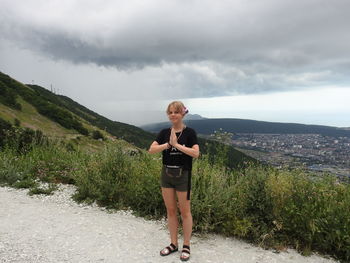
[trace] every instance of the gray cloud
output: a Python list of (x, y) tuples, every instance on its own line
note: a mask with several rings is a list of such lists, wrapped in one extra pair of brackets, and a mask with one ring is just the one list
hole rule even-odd
[(160, 77), (157, 84), (162, 86), (165, 98), (169, 89), (175, 88), (179, 96), (192, 98), (201, 97), (222, 96), (239, 93), (255, 93), (304, 88), (331, 84), (344, 85), (349, 84), (350, 62), (349, 52), (350, 34), (350, 17), (348, 13), (350, 2), (345, 0), (280, 1), (276, 0), (254, 1), (158, 1), (154, 0), (142, 1), (102, 1), (57, 1), (31, 1), (1, 0), (0, 27), (3, 38), (12, 41), (22, 48), (32, 50), (56, 60), (61, 60), (79, 64), (91, 63), (126, 71), (141, 71), (147, 68), (159, 68)]

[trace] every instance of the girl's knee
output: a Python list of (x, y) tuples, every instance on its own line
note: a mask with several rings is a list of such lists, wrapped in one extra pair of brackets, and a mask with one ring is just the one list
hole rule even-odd
[(172, 217), (177, 216), (177, 207), (170, 207), (172, 208), (167, 208), (167, 213), (168, 217)]
[(190, 209), (184, 209), (186, 210), (181, 210), (181, 216), (184, 220), (192, 217)]

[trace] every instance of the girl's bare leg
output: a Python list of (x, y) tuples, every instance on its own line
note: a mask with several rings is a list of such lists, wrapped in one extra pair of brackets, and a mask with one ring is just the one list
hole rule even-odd
[(176, 191), (179, 202), (179, 204), (181, 215), (183, 227), (184, 243), (184, 245), (186, 245), (190, 246), (190, 241), (192, 232), (193, 220), (192, 222), (191, 207), (190, 200), (187, 200), (187, 192), (182, 192)]
[(175, 192), (176, 192), (174, 188), (166, 188), (162, 187), (162, 192), (163, 200), (164, 200), (167, 211), (168, 225), (169, 233), (170, 231), (171, 242), (177, 246), (178, 246), (178, 226), (177, 209), (177, 205)]

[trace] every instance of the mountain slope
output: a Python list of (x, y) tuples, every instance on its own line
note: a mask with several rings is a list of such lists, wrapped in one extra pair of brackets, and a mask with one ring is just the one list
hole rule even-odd
[(34, 90), (44, 98), (52, 103), (61, 107), (75, 114), (86, 121), (92, 125), (104, 130), (108, 133), (135, 145), (141, 148), (147, 148), (154, 139), (154, 136), (150, 133), (145, 131), (138, 127), (124, 123), (113, 121), (92, 111), (76, 102), (68, 97), (61, 95), (56, 95), (47, 90), (46, 89), (36, 85), (26, 85)]
[(22, 126), (30, 128), (34, 130), (41, 129), (39, 130), (45, 131), (45, 134), (50, 134), (51, 137), (61, 137), (68, 136), (73, 134), (78, 135), (79, 133), (73, 130), (70, 130), (64, 127), (42, 115), (37, 112), (34, 106), (25, 101), (21, 97), (17, 97), (17, 101), (21, 106), (22, 110), (20, 111), (6, 106), (0, 103), (0, 117), (8, 122), (13, 123), (13, 119), (18, 119)]
[[(35, 85), (25, 85), (0, 72), (0, 92), (1, 98), (0, 103), (2, 109), (0, 113), (2, 118), (11, 122), (16, 115), (20, 121), (27, 120), (23, 124), (27, 127), (42, 129), (44, 133), (51, 135), (53, 131), (45, 129), (45, 124), (57, 126), (54, 133), (65, 134), (80, 133), (83, 135), (87, 135), (98, 128), (107, 133), (115, 136), (141, 148), (147, 148), (155, 137), (152, 134), (137, 127), (128, 124), (112, 121), (94, 112), (65, 96), (56, 95), (42, 87)], [(35, 119), (42, 119), (41, 124), (34, 125)], [(32, 114), (32, 121), (28, 120)], [(23, 102), (24, 109), (20, 108)], [(27, 114), (27, 118), (23, 117)]]

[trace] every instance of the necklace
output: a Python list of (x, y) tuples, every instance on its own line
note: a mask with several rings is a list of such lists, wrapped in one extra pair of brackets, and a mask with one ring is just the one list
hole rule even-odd
[[(177, 138), (177, 140), (180, 138), (183, 132), (183, 131), (186, 127), (186, 125), (184, 125), (180, 133), (180, 134)], [(175, 134), (176, 134), (176, 133), (175, 132)]]

